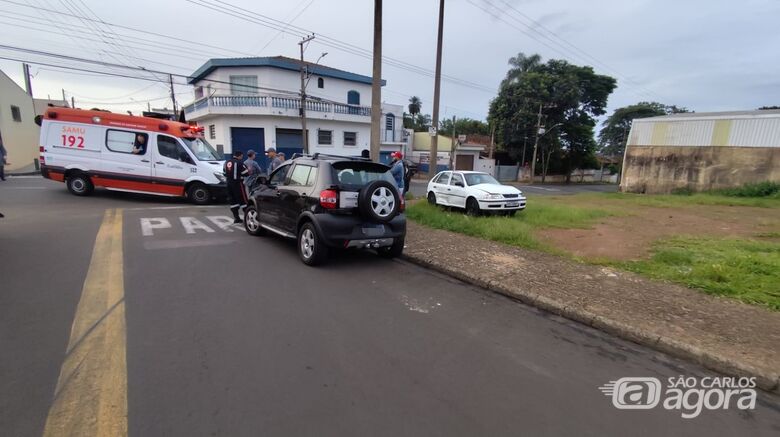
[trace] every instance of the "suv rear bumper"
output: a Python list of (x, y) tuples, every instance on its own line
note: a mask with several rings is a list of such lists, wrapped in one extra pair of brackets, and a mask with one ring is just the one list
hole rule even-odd
[(340, 248), (355, 247), (364, 247), (367, 243), (372, 244), (377, 243), (380, 247), (386, 245), (386, 240), (406, 237), (406, 217), (401, 213), (388, 222), (383, 223), (375, 222), (370, 222), (359, 216), (322, 213), (313, 215), (313, 222), (319, 233), (320, 238), (327, 246)]

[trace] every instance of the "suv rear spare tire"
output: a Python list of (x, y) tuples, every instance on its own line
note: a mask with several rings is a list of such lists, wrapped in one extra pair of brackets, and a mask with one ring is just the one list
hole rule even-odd
[(400, 200), (398, 190), (392, 183), (382, 180), (377, 180), (368, 184), (359, 192), (358, 199), (358, 207), (362, 215), (371, 220), (382, 222), (387, 222), (393, 219), (399, 213), (400, 205)]

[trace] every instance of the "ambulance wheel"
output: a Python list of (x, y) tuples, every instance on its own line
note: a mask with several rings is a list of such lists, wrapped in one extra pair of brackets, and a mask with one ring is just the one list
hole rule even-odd
[(79, 172), (68, 176), (66, 184), (69, 191), (73, 194), (79, 196), (86, 196), (91, 194), (94, 190), (94, 186), (91, 181), (88, 175), (84, 173)]
[(208, 188), (204, 184), (200, 183), (194, 183), (188, 187), (187, 192), (187, 196), (191, 202), (197, 205), (205, 205), (209, 203), (211, 199), (211, 194)]

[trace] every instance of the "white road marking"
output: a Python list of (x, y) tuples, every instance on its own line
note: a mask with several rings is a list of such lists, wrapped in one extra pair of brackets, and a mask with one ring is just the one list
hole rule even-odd
[(234, 219), (228, 216), (207, 216), (206, 218), (216, 225), (216, 226), (225, 231), (229, 232), (233, 232), (233, 223)]
[(142, 231), (142, 236), (153, 236), (154, 232), (154, 229), (162, 229), (171, 228), (171, 224), (167, 218), (162, 217), (160, 218), (141, 218), (140, 220)]
[(189, 239), (167, 240), (150, 240), (144, 241), (144, 248), (147, 250), (153, 250), (174, 249), (200, 247), (223, 245), (235, 243), (238, 240), (226, 238), (212, 238), (208, 239)]
[(216, 232), (204, 223), (197, 219), (193, 217), (178, 217), (187, 234), (195, 234), (198, 229), (202, 230), (208, 233)]

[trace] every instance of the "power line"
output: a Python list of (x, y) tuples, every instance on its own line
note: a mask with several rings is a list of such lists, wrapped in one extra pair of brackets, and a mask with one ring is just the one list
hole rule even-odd
[[(624, 81), (649, 95), (653, 95), (660, 97), (651, 90), (644, 87), (640, 84), (629, 79), (619, 71), (613, 68), (599, 59), (559, 35), (536, 20), (521, 11), (509, 3), (505, 0), (501, 0), (507, 7), (530, 22), (532, 24), (544, 30), (556, 38), (554, 39), (548, 36), (529, 25), (522, 22), (511, 14), (507, 14), (526, 27), (562, 47), (564, 44), (582, 55), (583, 59), (587, 59), (597, 64), (610, 71)], [(491, 2), (486, 0), (487, 4)]]
[[(307, 34), (316, 33), (319, 44), (349, 53), (367, 59), (372, 59), (373, 55), (370, 50), (297, 26), (277, 20), (259, 13), (219, 0), (184, 0), (190, 3), (236, 18), (275, 29), (300, 38)], [(389, 57), (383, 56), (383, 62), (387, 65), (433, 78), (434, 72), (419, 66)], [(476, 83), (442, 74), (442, 78), (451, 83), (494, 94), (495, 89)]]
[[(261, 49), (256, 52), (262, 53), (269, 45), (281, 35), (284, 33), (280, 30), (271, 38), (265, 43)], [(301, 15), (313, 4), (314, 0), (309, 0), (309, 2), (304, 8), (288, 21), (290, 24), (296, 20)], [(306, 1), (307, 0), (302, 0), (296, 7), (293, 11)]]

